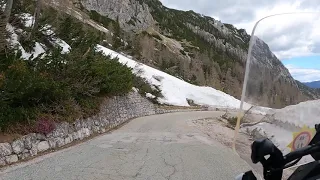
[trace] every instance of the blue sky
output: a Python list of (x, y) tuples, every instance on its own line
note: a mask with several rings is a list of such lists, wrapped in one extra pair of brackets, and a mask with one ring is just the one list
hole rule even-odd
[(282, 60), (283, 64), (287, 67), (294, 78), (302, 82), (308, 82), (320, 80), (320, 55), (313, 55), (315, 56), (295, 57), (291, 58)]
[(285, 59), (281, 61), (286, 65), (294, 65), (301, 68), (310, 69), (319, 69), (320, 71), (320, 56), (309, 56), (305, 57), (294, 57), (290, 59)]

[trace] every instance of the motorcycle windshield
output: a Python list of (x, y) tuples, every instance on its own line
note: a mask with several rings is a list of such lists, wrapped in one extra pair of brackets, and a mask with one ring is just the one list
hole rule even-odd
[[(240, 115), (240, 132), (248, 134), (255, 140), (261, 138), (268, 138), (285, 154), (308, 145), (315, 133), (315, 125), (320, 123), (320, 81), (320, 18), (319, 13), (290, 13), (278, 15), (270, 16), (258, 22), (254, 33), (250, 41), (248, 57), (246, 63), (246, 77), (244, 80), (244, 88), (242, 94), (242, 103)], [(300, 164), (312, 160), (311, 156), (300, 160)]]

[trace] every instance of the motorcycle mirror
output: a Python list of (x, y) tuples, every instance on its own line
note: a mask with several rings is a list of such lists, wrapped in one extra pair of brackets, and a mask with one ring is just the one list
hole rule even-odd
[(262, 139), (254, 141), (251, 147), (252, 149), (251, 159), (254, 164), (255, 162), (255, 164), (259, 162), (267, 160), (264, 157), (267, 155), (271, 155), (277, 152), (281, 154), (282, 155), (281, 151), (277, 149), (277, 147), (268, 139)]

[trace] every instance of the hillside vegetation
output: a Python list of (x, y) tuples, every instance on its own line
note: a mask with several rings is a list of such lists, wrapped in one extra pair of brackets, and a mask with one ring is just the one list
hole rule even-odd
[[(125, 94), (130, 91), (134, 85), (143, 89), (151, 89), (143, 79), (137, 77), (133, 74), (131, 69), (115, 60), (96, 52), (95, 47), (98, 43), (102, 43), (106, 35), (92, 27), (85, 24), (71, 16), (57, 11), (55, 9), (33, 1), (17, 1), (13, 5), (7, 21), (8, 24), (6, 33), (0, 38), (5, 39), (9, 38), (1, 48), (0, 57), (1, 61), (0, 68), (0, 132), (10, 132), (27, 133), (31, 131), (38, 131), (44, 125), (49, 126), (56, 121), (71, 121), (96, 114), (104, 97)], [(35, 11), (36, 17), (31, 16)], [(69, 49), (65, 50), (68, 45)]]

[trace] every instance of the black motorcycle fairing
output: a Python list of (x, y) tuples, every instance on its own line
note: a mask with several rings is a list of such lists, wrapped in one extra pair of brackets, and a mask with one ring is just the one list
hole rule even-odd
[(296, 170), (295, 171), (288, 179), (289, 180), (313, 180), (320, 179), (320, 173), (319, 175), (320, 169), (320, 161), (315, 161), (308, 164), (301, 166)]
[[(256, 163), (260, 162), (263, 166), (264, 172), (263, 170), (264, 178), (267, 179), (281, 179), (283, 172), (282, 168), (284, 165), (284, 160), (282, 152), (268, 139), (259, 139), (261, 140), (254, 141), (252, 145), (252, 152), (251, 156), (252, 162), (256, 164)], [(273, 171), (274, 169), (282, 169), (277, 171), (271, 173), (272, 169)], [(266, 160), (265, 156), (269, 155), (270, 157)]]

